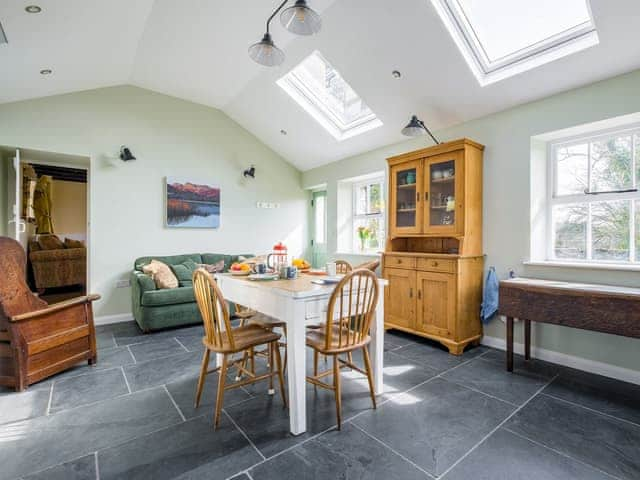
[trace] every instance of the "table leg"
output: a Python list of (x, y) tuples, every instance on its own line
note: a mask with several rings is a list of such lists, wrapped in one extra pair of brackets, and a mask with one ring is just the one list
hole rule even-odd
[(525, 346), (524, 344), (525, 352), (525, 360), (530, 360), (531, 340), (531, 321), (529, 320), (524, 320), (524, 340)]
[(306, 357), (305, 326), (305, 315), (304, 302), (287, 299), (286, 318), (283, 319), (287, 326), (287, 347), (288, 365), (287, 369), (288, 377), (288, 392), (290, 423), (290, 430), (293, 435), (298, 435), (306, 432)]
[(371, 336), (371, 341), (369, 345), (369, 349), (372, 366), (374, 388), (376, 395), (380, 395), (384, 392), (383, 375), (384, 336), (384, 287), (380, 287), (380, 290), (376, 307), (375, 316), (372, 323), (370, 332)]
[(514, 321), (513, 317), (506, 317), (506, 351), (507, 371), (512, 372), (513, 370), (513, 346), (514, 340), (513, 335)]

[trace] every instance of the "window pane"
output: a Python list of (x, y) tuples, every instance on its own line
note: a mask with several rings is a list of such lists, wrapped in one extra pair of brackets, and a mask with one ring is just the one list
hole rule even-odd
[(583, 204), (572, 204), (553, 207), (553, 220), (555, 236), (554, 241), (554, 257), (561, 259), (586, 259), (586, 239), (588, 207)]
[(592, 255), (594, 260), (625, 261), (629, 261), (629, 249), (630, 233), (629, 229), (630, 201), (610, 201), (608, 202), (598, 202), (592, 204)]
[(564, 147), (556, 148), (557, 177), (556, 194), (560, 195), (583, 194), (588, 185), (588, 143)]
[(595, 192), (627, 189), (632, 187), (631, 136), (622, 136), (602, 141), (598, 141), (591, 143), (591, 191)]
[(365, 218), (356, 218), (354, 221), (354, 251), (369, 252), (373, 253), (382, 250), (384, 246), (385, 233), (384, 228), (384, 220), (382, 216), (376, 216)]
[(381, 213), (383, 207), (382, 184), (380, 183), (370, 184), (369, 191), (369, 209), (368, 213)]
[(640, 188), (640, 134), (636, 134), (634, 137), (635, 141), (635, 155), (636, 175), (636, 187)]
[(635, 261), (640, 263), (640, 200), (636, 200), (635, 203)]

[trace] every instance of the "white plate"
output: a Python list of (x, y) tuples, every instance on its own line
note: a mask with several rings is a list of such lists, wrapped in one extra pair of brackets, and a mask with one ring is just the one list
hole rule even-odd
[(267, 273), (263, 274), (252, 274), (248, 276), (248, 279), (257, 281), (264, 280), (275, 280), (279, 278), (279, 274), (270, 273)]
[(345, 276), (341, 275), (337, 275), (335, 276), (327, 276), (320, 278), (312, 280), (312, 283), (321, 284), (336, 284), (340, 282), (343, 278)]

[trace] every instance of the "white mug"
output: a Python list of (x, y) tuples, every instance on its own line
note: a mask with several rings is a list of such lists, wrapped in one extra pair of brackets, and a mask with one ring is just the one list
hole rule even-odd
[(329, 276), (335, 276), (337, 273), (337, 267), (335, 262), (330, 262), (326, 263), (326, 271)]

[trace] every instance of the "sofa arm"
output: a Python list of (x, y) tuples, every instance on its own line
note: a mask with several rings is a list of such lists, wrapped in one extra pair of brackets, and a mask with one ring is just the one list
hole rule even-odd
[(133, 271), (130, 277), (130, 281), (133, 292), (138, 292), (138, 296), (141, 297), (144, 292), (156, 290), (156, 286), (154, 280), (148, 275), (138, 271)]

